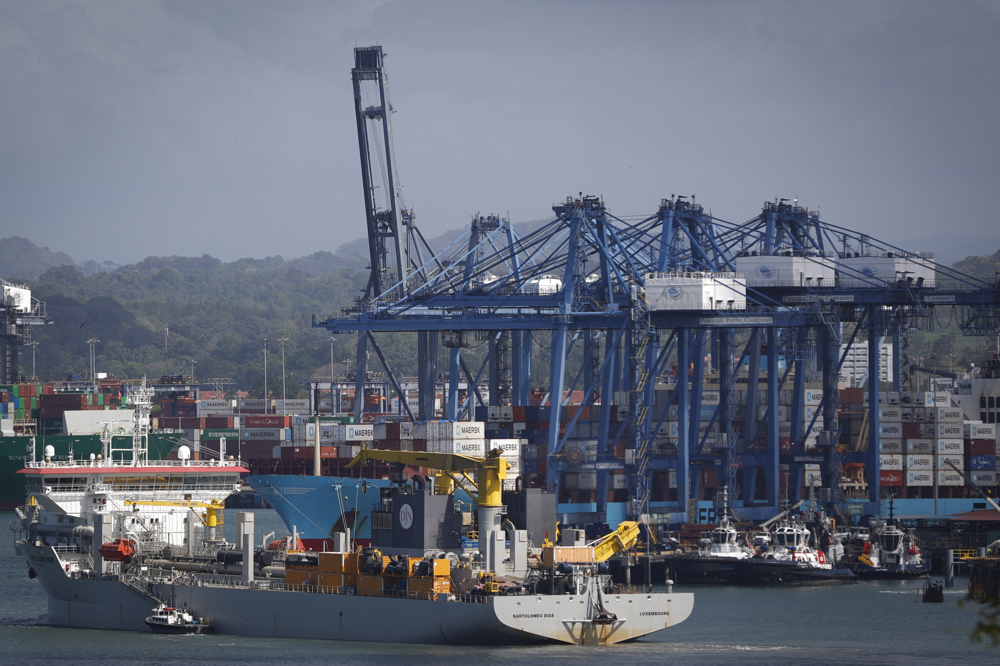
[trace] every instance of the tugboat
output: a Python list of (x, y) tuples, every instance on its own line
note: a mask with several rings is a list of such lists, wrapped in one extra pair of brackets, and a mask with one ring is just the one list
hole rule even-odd
[(739, 561), (736, 566), (736, 581), (743, 584), (785, 584), (792, 583), (853, 582), (857, 580), (855, 574), (846, 568), (834, 565), (827, 557), (823, 550), (817, 550), (809, 545), (811, 533), (804, 524), (793, 518), (781, 521), (774, 533), (771, 547), (766, 551), (752, 558)]
[(853, 571), (859, 578), (870, 579), (903, 579), (924, 578), (929, 576), (932, 562), (924, 557), (917, 544), (915, 535), (912, 529), (904, 532), (894, 521), (878, 522), (872, 526), (870, 541), (865, 541), (862, 553), (853, 567)]
[(679, 583), (688, 584), (712, 583), (727, 584), (735, 582), (737, 562), (753, 557), (757, 551), (739, 539), (739, 534), (728, 518), (728, 505), (726, 491), (723, 489), (723, 506), (720, 513), (723, 517), (718, 526), (708, 532), (708, 537), (701, 540), (697, 552), (678, 552), (666, 556), (672, 579)]
[(210, 633), (212, 629), (207, 619), (198, 618), (183, 610), (161, 604), (152, 610), (152, 614), (145, 619), (145, 623), (154, 633), (165, 634), (201, 634)]

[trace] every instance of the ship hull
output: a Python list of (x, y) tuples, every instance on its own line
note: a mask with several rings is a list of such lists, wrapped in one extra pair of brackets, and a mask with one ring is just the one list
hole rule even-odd
[(684, 584), (727, 584), (736, 582), (738, 559), (714, 556), (684, 555), (668, 556), (666, 562), (672, 579), (675, 583)]
[[(603, 607), (616, 618), (605, 625), (587, 619), (592, 600), (583, 595), (484, 597), (477, 603), (457, 601), (443, 594), (433, 601), (429, 600), (278, 590), (251, 589), (232, 579), (228, 585), (152, 583), (146, 588), (154, 595), (209, 620), (214, 633), (288, 638), (468, 645), (520, 645), (554, 643), (605, 645), (636, 639), (687, 620), (693, 608), (693, 593), (603, 595)], [(151, 598), (117, 580), (98, 580), (70, 576), (51, 547), (22, 543), (18, 544), (49, 598), (49, 622), (55, 626), (151, 632), (145, 621), (155, 603)]]
[(843, 568), (821, 569), (802, 566), (792, 561), (757, 558), (752, 558), (738, 563), (736, 582), (741, 584), (762, 585), (847, 582), (854, 582), (858, 579), (849, 569)]
[(929, 560), (919, 565), (899, 565), (872, 567), (859, 562), (854, 565), (853, 570), (854, 574), (860, 579), (916, 579), (929, 577), (931, 569), (931, 563)]

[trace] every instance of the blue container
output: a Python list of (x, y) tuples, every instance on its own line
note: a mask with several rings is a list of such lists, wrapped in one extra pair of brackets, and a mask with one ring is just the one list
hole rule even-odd
[(995, 456), (985, 455), (968, 455), (965, 460), (966, 470), (974, 471), (995, 470), (996, 468)]

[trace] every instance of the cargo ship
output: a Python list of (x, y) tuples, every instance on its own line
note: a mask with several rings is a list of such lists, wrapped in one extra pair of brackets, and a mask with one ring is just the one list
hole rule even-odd
[[(142, 444), (149, 430), (138, 421), (133, 437), (134, 459), (120, 462), (113, 454), (111, 438), (105, 438), (102, 458), (82, 461), (28, 461), (24, 470), (29, 500), (19, 511), (21, 522), (16, 546), (49, 598), (49, 621), (56, 626), (152, 631), (144, 620), (164, 604), (208, 621), (215, 633), (279, 637), (450, 644), (519, 644), (558, 643), (606, 645), (635, 639), (685, 621), (693, 609), (692, 593), (634, 592), (614, 586), (601, 563), (639, 534), (636, 526), (626, 526), (595, 545), (545, 548), (530, 554), (526, 531), (512, 531), (509, 557), (496, 526), (503, 512), (495, 500), (506, 465), (497, 458), (469, 459), (473, 465), (496, 471), (480, 495), (480, 524), (488, 529), (477, 553), (386, 556), (375, 550), (346, 552), (346, 535), (336, 535), (337, 552), (282, 551), (277, 562), (268, 548), (255, 548), (252, 512), (238, 514), (237, 545), (227, 544), (217, 534), (225, 498), (239, 489), (239, 476), (247, 470), (234, 460), (196, 461), (182, 445), (176, 461), (148, 460)], [(398, 512), (398, 528), (404, 532), (415, 525), (412, 503), (402, 503)]]

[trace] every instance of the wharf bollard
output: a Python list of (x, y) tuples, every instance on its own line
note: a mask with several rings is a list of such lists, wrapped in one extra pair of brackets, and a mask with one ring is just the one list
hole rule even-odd
[(945, 569), (944, 573), (945, 577), (945, 587), (950, 588), (954, 586), (954, 551), (951, 549), (947, 549), (945, 555)]

